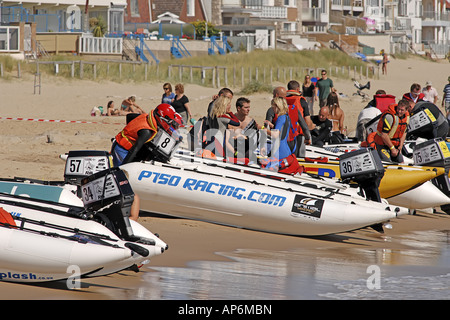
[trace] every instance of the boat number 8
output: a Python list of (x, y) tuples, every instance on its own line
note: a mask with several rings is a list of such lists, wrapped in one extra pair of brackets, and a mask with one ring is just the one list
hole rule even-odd
[(171, 141), (169, 137), (166, 137), (162, 143), (161, 142), (161, 147), (165, 149)]

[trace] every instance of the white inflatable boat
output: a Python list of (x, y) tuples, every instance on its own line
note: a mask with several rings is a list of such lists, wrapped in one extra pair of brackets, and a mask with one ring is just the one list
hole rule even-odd
[(98, 274), (103, 270), (122, 263), (122, 261), (129, 260), (134, 253), (128, 248), (103, 241), (96, 240), (90, 237), (76, 235), (68, 236), (56, 235), (55, 231), (51, 233), (38, 232), (28, 229), (7, 226), (0, 223), (0, 280), (18, 282), (44, 282)]
[(191, 157), (177, 154), (167, 164), (153, 161), (129, 163), (121, 166), (128, 178), (133, 189), (139, 196), (142, 210), (250, 229), (283, 234), (312, 236), (330, 234), (348, 231), (382, 223), (407, 212), (406, 208), (391, 206), (386, 202), (381, 203), (368, 200), (359, 194), (358, 188), (353, 188), (349, 185), (326, 179), (285, 175), (247, 166), (236, 165), (215, 160)]
[[(148, 263), (150, 258), (167, 250), (167, 244), (138, 223), (128, 219), (128, 211), (133, 198), (133, 194), (125, 177), (119, 169), (111, 169), (93, 176), (86, 180), (82, 187), (89, 198), (84, 201), (85, 207), (79, 207), (26, 197), (16, 195), (0, 194), (0, 207), (12, 214), (16, 228), (2, 227), (0, 231), (5, 242), (0, 248), (0, 276), (7, 281), (35, 282), (59, 280), (69, 277), (68, 267), (75, 264), (84, 276), (94, 277), (113, 273), (129, 268), (136, 270), (137, 266)], [(35, 239), (33, 243), (21, 241)], [(37, 275), (26, 278), (26, 274)], [(91, 259), (96, 253), (98, 258)], [(22, 261), (19, 266), (14, 263)], [(20, 278), (17, 274), (23, 274)]]

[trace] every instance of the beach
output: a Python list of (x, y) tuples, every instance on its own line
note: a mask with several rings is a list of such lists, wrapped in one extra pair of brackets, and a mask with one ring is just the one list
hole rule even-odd
[[(169, 249), (161, 255), (155, 257), (137, 273), (125, 271), (110, 276), (82, 280), (80, 290), (68, 290), (63, 282), (41, 285), (29, 285), (9, 283), (0, 283), (0, 299), (69, 299), (82, 300), (105, 299), (109, 300), (136, 299), (178, 299), (178, 295), (166, 295), (166, 289), (145, 294), (152, 283), (161, 279), (148, 281), (169, 270), (183, 270), (199, 261), (229, 262), (239, 264), (239, 259), (265, 257), (264, 252), (279, 253), (291, 253), (301, 249), (304, 261), (314, 258), (317, 251), (325, 258), (341, 257), (350, 261), (356, 250), (366, 250), (374, 254), (367, 256), (362, 255), (358, 262), (361, 266), (378, 265), (419, 265), (424, 267), (427, 260), (430, 266), (436, 265), (433, 259), (411, 260), (409, 255), (403, 253), (411, 251), (423, 253), (429, 248), (405, 241), (413, 232), (437, 232), (447, 234), (450, 229), (450, 216), (439, 211), (435, 213), (419, 212), (415, 215), (407, 215), (391, 221), (392, 228), (382, 234), (368, 228), (340, 234), (320, 237), (298, 237), (272, 234), (223, 226), (197, 221), (165, 217), (142, 213), (139, 222), (168, 243)], [(0, 155), (0, 178), (23, 177), (44, 180), (63, 180), (64, 162), (58, 156), (72, 150), (110, 150), (111, 140), (125, 125), (125, 117), (90, 116), (92, 107), (105, 106), (112, 99), (118, 107), (122, 100), (132, 95), (137, 97), (137, 104), (148, 112), (160, 103), (163, 83), (115, 83), (107, 81), (69, 80), (51, 76), (43, 76), (41, 94), (34, 94), (34, 76), (24, 74), (22, 78), (0, 79), (0, 131), (3, 138), (0, 145), (3, 151)], [(371, 80), (371, 89), (364, 91), (372, 97), (379, 88), (399, 98), (410, 89), (411, 84), (415, 82), (425, 86), (426, 81), (431, 81), (441, 97), (437, 105), (441, 108), (442, 90), (450, 73), (450, 64), (446, 62), (432, 62), (419, 58), (411, 58), (404, 60), (391, 58), (388, 68), (388, 75), (380, 75), (380, 79), (356, 79), (363, 84)], [(340, 94), (340, 104), (345, 114), (345, 122), (350, 136), (355, 129), (358, 114), (367, 103), (358, 96), (352, 96), (356, 90), (352, 81), (335, 79), (329, 74)], [(185, 84), (185, 94), (189, 99), (193, 117), (197, 119), (205, 115), (208, 104), (218, 89)], [(271, 93), (259, 93), (245, 97), (251, 100), (251, 115), (261, 124), (270, 105)], [(209, 299), (217, 296), (200, 295), (180, 295), (186, 299)], [(444, 251), (449, 250), (450, 240), (441, 244)], [(233, 104), (240, 95), (239, 89), (231, 88), (235, 92)], [(294, 261), (298, 256), (290, 254), (288, 260)], [(238, 299), (251, 299), (256, 296), (245, 296)], [(275, 296), (274, 299), (282, 299), (286, 296)], [(286, 85), (274, 82), (273, 86)], [(315, 296), (305, 298), (321, 298)]]

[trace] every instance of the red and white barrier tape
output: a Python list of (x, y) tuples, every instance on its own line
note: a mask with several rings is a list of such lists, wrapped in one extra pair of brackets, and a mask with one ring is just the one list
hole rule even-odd
[[(113, 122), (115, 123), (99, 122), (92, 121), (76, 120), (60, 120), (40, 119), (31, 118), (11, 117), (0, 117), (0, 120), (14, 120), (21, 121), (40, 122), (44, 122), (63, 123), (67, 123), (88, 124), (108, 124), (121, 125), (125, 125), (125, 123), (121, 123)], [(191, 128), (194, 126), (192, 125), (188, 126), (180, 126), (182, 127), (187, 128)]]
[(30, 118), (12, 117), (0, 117), (0, 120), (13, 120), (22, 121), (41, 122), (45, 122), (64, 123), (74, 123), (93, 124), (117, 124), (124, 125), (124, 123), (116, 123), (118, 122), (113, 123), (97, 122), (93, 121), (75, 120), (59, 120), (39, 119)]

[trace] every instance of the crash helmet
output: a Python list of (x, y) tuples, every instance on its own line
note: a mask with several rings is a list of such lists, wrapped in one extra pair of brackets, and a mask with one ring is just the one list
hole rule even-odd
[(174, 131), (178, 130), (179, 127), (183, 125), (183, 120), (180, 114), (176, 112), (174, 108), (168, 104), (164, 103), (159, 105), (154, 109), (153, 113), (158, 124), (158, 126), (168, 133), (172, 135)]

